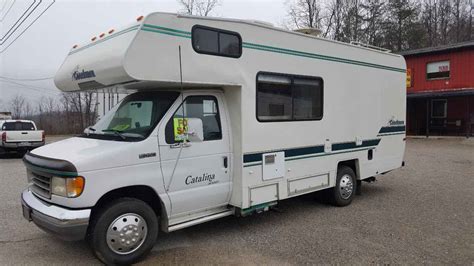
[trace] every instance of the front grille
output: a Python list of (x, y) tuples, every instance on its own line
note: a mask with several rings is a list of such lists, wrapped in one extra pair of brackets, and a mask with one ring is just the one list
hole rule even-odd
[(33, 193), (37, 194), (39, 196), (46, 198), (51, 198), (51, 177), (40, 175), (36, 173), (32, 173), (32, 177), (31, 181), (32, 183), (30, 187)]

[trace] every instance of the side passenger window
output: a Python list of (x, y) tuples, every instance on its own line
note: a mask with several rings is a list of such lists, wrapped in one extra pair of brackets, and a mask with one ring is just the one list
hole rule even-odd
[(197, 118), (201, 120), (203, 125), (203, 129), (204, 141), (218, 140), (222, 139), (222, 135), (220, 117), (218, 109), (217, 99), (212, 96), (190, 96), (185, 99), (184, 104), (180, 106), (173, 116), (168, 122), (166, 126), (165, 133), (166, 143), (171, 144), (183, 141), (183, 135), (187, 130), (187, 118)]

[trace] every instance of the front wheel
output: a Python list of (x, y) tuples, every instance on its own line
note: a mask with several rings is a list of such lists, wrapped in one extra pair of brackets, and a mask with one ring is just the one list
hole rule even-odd
[(336, 185), (331, 191), (331, 196), (334, 206), (345, 206), (349, 205), (352, 201), (354, 197), (356, 189), (357, 183), (356, 177), (354, 171), (350, 167), (344, 166), (339, 166), (337, 173)]
[(123, 198), (106, 205), (93, 221), (91, 225), (90, 244), (93, 251), (97, 258), (106, 264), (122, 265), (135, 263), (148, 254), (154, 245), (158, 234), (158, 220), (156, 214), (150, 206), (141, 200), (130, 198)]

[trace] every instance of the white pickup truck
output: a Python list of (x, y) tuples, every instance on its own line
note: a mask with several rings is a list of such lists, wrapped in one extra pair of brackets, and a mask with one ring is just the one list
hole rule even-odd
[(34, 122), (29, 120), (5, 120), (0, 122), (0, 137), (1, 135), (0, 151), (9, 152), (14, 151), (21, 152), (25, 152), (44, 145), (45, 141), (45, 136), (43, 130), (38, 130)]

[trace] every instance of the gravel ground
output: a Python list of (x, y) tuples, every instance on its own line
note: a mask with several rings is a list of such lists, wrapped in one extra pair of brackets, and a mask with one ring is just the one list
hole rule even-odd
[[(284, 201), (279, 204), (279, 212), (274, 211), (243, 218), (229, 217), (168, 234), (161, 233), (151, 254), (142, 264), (326, 264), (449, 264), (474, 265), (474, 170), (474, 139), (408, 139), (406, 157), (407, 166), (380, 177), (376, 183), (363, 185), (362, 192), (349, 207), (337, 208), (327, 205), (319, 193)], [(0, 187), (0, 264), (99, 264), (84, 242), (63, 242), (43, 232), (22, 218), (19, 194), (26, 184), (25, 170), (20, 158), (0, 158), (0, 176), (2, 183)]]

